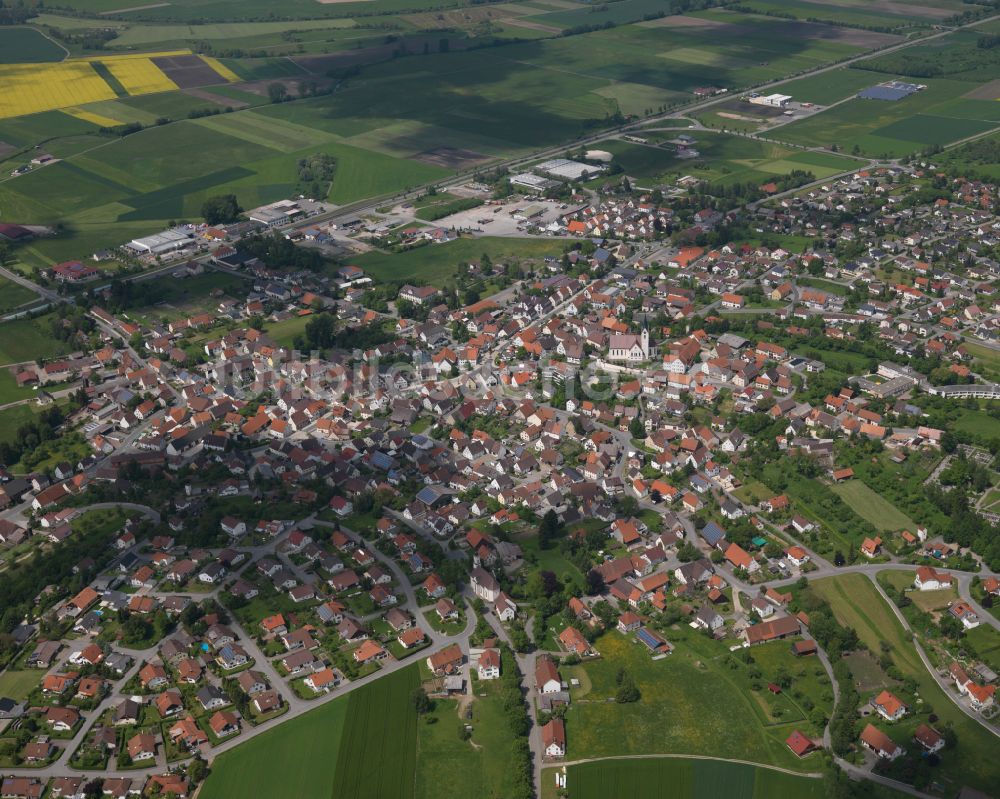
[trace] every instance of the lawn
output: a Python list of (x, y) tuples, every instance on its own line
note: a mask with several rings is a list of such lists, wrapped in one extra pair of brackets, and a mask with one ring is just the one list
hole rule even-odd
[(526, 537), (516, 539), (524, 554), (528, 560), (537, 559), (537, 569), (554, 573), (564, 585), (571, 583), (583, 589), (585, 580), (584, 576), (577, 567), (556, 547), (543, 550), (539, 548), (537, 536), (531, 535)]
[(304, 334), (305, 326), (312, 319), (311, 315), (295, 316), (276, 322), (266, 324), (266, 332), (278, 345), (289, 348), (293, 346), (294, 339), (298, 336)]
[[(811, 588), (829, 603), (839, 622), (855, 630), (860, 640), (874, 652), (881, 652), (882, 641), (888, 645), (891, 658), (903, 674), (915, 679), (925, 712), (930, 706), (942, 723), (952, 725), (958, 741), (957, 747), (946, 754), (939, 769), (940, 776), (951, 775), (958, 785), (967, 784), (988, 791), (1000, 783), (1000, 764), (995, 757), (996, 739), (962, 712), (942, 690), (924, 667), (907, 633), (869, 579), (862, 574), (847, 574), (811, 582)], [(892, 728), (892, 735), (905, 735), (906, 727), (897, 725)]]
[(481, 259), (484, 254), (488, 255), (493, 263), (505, 263), (513, 259), (527, 260), (562, 255), (564, 245), (557, 240), (545, 239), (520, 239), (496, 237), (464, 238), (438, 245), (428, 245), (396, 254), (377, 252), (373, 251), (355, 258), (353, 262), (378, 281), (399, 283), (418, 280), (441, 287), (446, 285), (460, 266)]
[(912, 531), (916, 529), (916, 523), (894, 505), (875, 492), (862, 481), (855, 479), (834, 485), (830, 488), (845, 501), (854, 512), (880, 530), (887, 531), (908, 530)]
[(26, 699), (31, 691), (38, 686), (42, 675), (37, 671), (25, 671), (7, 670), (0, 674), (0, 697), (8, 697), (19, 701)]
[[(644, 647), (613, 631), (594, 642), (603, 657), (584, 666), (592, 688), (570, 707), (567, 717), (568, 760), (651, 754), (698, 754), (778, 765), (797, 771), (807, 771), (815, 766), (810, 760), (800, 761), (785, 747), (784, 740), (794, 727), (805, 727), (805, 720), (786, 705), (781, 722), (769, 720), (768, 714), (751, 688), (743, 667), (732, 669), (720, 662), (730, 656), (726, 647), (685, 629), (668, 631), (667, 638), (677, 645), (674, 653), (662, 660), (653, 661)], [(626, 668), (642, 694), (640, 702), (622, 706), (604, 701), (615, 693), (618, 668)]]
[(201, 799), (235, 799), (248, 796), (265, 796), (271, 799), (298, 799), (302, 797), (345, 797), (366, 796), (375, 799), (393, 799), (412, 796), (416, 742), (416, 717), (409, 697), (418, 680), (416, 667), (410, 667), (396, 672), (295, 718), (222, 755), (214, 761), (211, 774), (201, 791)]

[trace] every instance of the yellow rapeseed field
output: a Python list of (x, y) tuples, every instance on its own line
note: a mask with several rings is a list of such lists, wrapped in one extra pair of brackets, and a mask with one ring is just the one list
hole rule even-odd
[(119, 120), (77, 107), (62, 108), (62, 112), (74, 117), (102, 127), (113, 127), (125, 124)]
[(87, 61), (68, 61), (54, 64), (22, 64), (0, 65), (0, 85), (4, 90), (0, 95), (0, 118), (13, 117), (115, 98), (115, 93)]
[(239, 76), (215, 58), (207, 56), (201, 56), (201, 59), (213, 69), (218, 74), (226, 80), (230, 82), (237, 82), (241, 80)]
[(177, 85), (166, 76), (149, 58), (126, 58), (122, 59), (99, 59), (108, 70), (119, 82), (129, 95), (137, 95), (177, 90)]

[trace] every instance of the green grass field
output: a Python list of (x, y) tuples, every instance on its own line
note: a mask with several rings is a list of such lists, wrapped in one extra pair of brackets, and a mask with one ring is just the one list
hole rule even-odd
[(8, 697), (19, 701), (25, 699), (32, 690), (39, 685), (41, 676), (38, 671), (25, 670), (24, 671), (7, 670), (0, 674), (0, 697)]
[[(930, 145), (943, 145), (996, 128), (1000, 123), (1000, 104), (990, 100), (968, 99), (963, 96), (979, 86), (974, 81), (939, 79), (921, 79), (928, 88), (896, 102), (852, 99), (813, 116), (775, 129), (771, 134), (775, 138), (797, 144), (828, 147), (835, 144), (843, 152), (858, 152), (871, 156), (901, 156)], [(894, 77), (884, 73), (867, 72), (871, 86)]]
[(39, 299), (38, 295), (29, 289), (4, 277), (0, 277), (0, 312), (5, 312), (10, 311), (22, 305), (27, 304)]
[(1000, 438), (1000, 420), (982, 411), (965, 410), (954, 423), (955, 429), (964, 432), (987, 439), (993, 439)]
[[(762, 691), (751, 692), (749, 680), (741, 669), (729, 669), (722, 661), (729, 655), (724, 646), (685, 630), (667, 633), (677, 649), (666, 659), (653, 662), (644, 647), (615, 632), (604, 635), (594, 644), (604, 657), (583, 667), (591, 685), (581, 700), (573, 702), (567, 715), (567, 756), (569, 760), (652, 754), (698, 754), (783, 766), (794, 771), (809, 771), (816, 765), (808, 758), (800, 761), (785, 747), (784, 740), (795, 726), (808, 731), (808, 722), (789, 697), (782, 697), (780, 703), (771, 703)], [(641, 700), (629, 706), (601, 701), (615, 694), (617, 669), (624, 667), (630, 674), (641, 692)], [(805, 680), (802, 689), (813, 692)], [(771, 666), (761, 666), (762, 674)]]
[[(765, 182), (774, 177), (786, 175), (795, 170), (811, 172), (820, 179), (861, 166), (861, 162), (852, 158), (820, 153), (809, 153), (776, 144), (723, 133), (699, 131), (693, 134), (697, 142), (694, 146), (702, 156), (696, 159), (677, 159), (670, 144), (665, 148), (631, 143), (619, 140), (610, 140), (599, 143), (598, 147), (612, 152), (627, 174), (642, 182), (664, 182), (683, 175), (692, 175), (708, 182), (726, 184), (753, 182)], [(671, 138), (671, 134), (659, 134), (665, 139)]]
[(32, 361), (38, 358), (49, 358), (68, 352), (68, 347), (51, 336), (49, 325), (50, 314), (33, 319), (21, 319), (0, 323), (0, 366), (10, 364)]
[[(889, 647), (892, 660), (903, 674), (914, 679), (925, 706), (930, 706), (944, 724), (952, 724), (959, 742), (958, 746), (944, 757), (940, 769), (942, 778), (946, 775), (958, 785), (966, 784), (988, 791), (1000, 781), (1000, 762), (990, 754), (996, 750), (995, 738), (967, 716), (944, 693), (922, 664), (909, 636), (868, 578), (860, 574), (848, 574), (814, 581), (809, 585), (828, 602), (839, 622), (853, 628), (861, 640), (874, 652), (880, 652), (883, 640)], [(890, 734), (899, 741), (906, 740), (908, 725), (893, 725)]]
[(374, 278), (383, 282), (404, 282), (417, 279), (442, 287), (453, 277), (459, 266), (474, 260), (478, 261), (484, 253), (489, 255), (493, 263), (506, 263), (512, 259), (528, 260), (561, 255), (563, 251), (563, 244), (555, 240), (545, 239), (518, 239), (499, 237), (485, 237), (474, 239), (459, 239), (445, 244), (424, 246), (396, 254), (383, 253), (373, 251), (357, 257), (352, 261)]
[(216, 759), (210, 776), (201, 791), (201, 799), (232, 799), (249, 796), (266, 796), (270, 799), (298, 799), (302, 797), (341, 797), (368, 796), (383, 799), (412, 797), (416, 743), (416, 717), (409, 697), (418, 680), (416, 666), (387, 676), (344, 697), (333, 700), (297, 718), (282, 724)]
[[(460, 720), (457, 711), (458, 703), (451, 700), (437, 700), (430, 716), (435, 722), (422, 721), (417, 724), (416, 774), (413, 796), (417, 799), (461, 799), (468, 796), (507, 796), (512, 789), (506, 754), (510, 751), (511, 743), (509, 728), (498, 694), (499, 685), (495, 682), (474, 683), (477, 699), (472, 703), (472, 718)], [(467, 723), (473, 727), (472, 740), (463, 742), (457, 735), (458, 725)]]
[(850, 480), (831, 487), (851, 508), (857, 514), (880, 530), (915, 530), (917, 525), (910, 517), (882, 497), (860, 480)]
[(53, 41), (45, 36), (40, 31), (26, 27), (10, 27), (0, 29), (0, 64), (34, 63), (55, 62), (62, 61), (67, 55), (65, 50)]

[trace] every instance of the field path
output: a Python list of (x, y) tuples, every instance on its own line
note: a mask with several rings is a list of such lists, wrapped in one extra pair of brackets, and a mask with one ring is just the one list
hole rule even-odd
[(666, 754), (646, 754), (611, 756), (581, 759), (569, 761), (561, 761), (549, 765), (570, 766), (596, 762), (619, 760), (664, 759), (682, 759), (699, 760), (741, 764), (757, 768), (766, 769), (798, 777), (804, 777), (812, 779), (822, 779), (824, 775), (820, 772), (800, 772), (785, 768), (772, 765), (737, 759), (690, 754), (664, 753)]

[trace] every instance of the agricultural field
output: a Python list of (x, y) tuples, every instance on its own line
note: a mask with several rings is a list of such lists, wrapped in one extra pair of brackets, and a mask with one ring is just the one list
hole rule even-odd
[(0, 64), (18, 64), (55, 62), (62, 61), (67, 55), (65, 49), (55, 42), (45, 36), (39, 31), (26, 27), (8, 27), (0, 29)]
[(856, 26), (902, 33), (919, 28), (926, 28), (956, 13), (960, 13), (967, 7), (960, 3), (905, 3), (881, 2), (861, 3), (850, 0), (846, 2), (833, 0), (749, 0), (745, 5), (756, 11), (791, 15), (800, 20), (819, 20), (832, 24)]
[[(33, 114), (56, 109), (71, 108), (118, 97), (176, 90), (177, 86), (157, 62), (177, 56), (186, 56), (202, 63), (198, 57), (190, 55), (190, 50), (141, 55), (119, 56), (104, 56), (87, 59), (75, 59), (49, 64), (16, 64), (8, 63), (0, 65), (0, 80), (7, 90), (0, 100), (0, 119)], [(210, 70), (214, 77), (209, 82), (225, 82), (225, 78)]]
[[(893, 662), (905, 676), (915, 679), (922, 702), (933, 709), (943, 724), (952, 724), (960, 744), (944, 756), (938, 772), (939, 779), (947, 779), (956, 788), (965, 783), (988, 791), (1000, 781), (1000, 764), (989, 754), (995, 751), (995, 738), (967, 716), (945, 694), (920, 661), (910, 637), (869, 579), (862, 574), (849, 574), (812, 581), (809, 587), (829, 603), (838, 621), (856, 631), (861, 641), (873, 652), (880, 652), (883, 642), (890, 647), (889, 652)], [(898, 741), (908, 740), (913, 724), (897, 724), (887, 731)]]
[(695, 159), (679, 159), (675, 157), (672, 146), (656, 147), (617, 140), (607, 140), (595, 146), (610, 151), (627, 174), (640, 182), (666, 182), (683, 175), (692, 175), (708, 182), (726, 184), (752, 182), (757, 183), (798, 170), (812, 172), (818, 180), (862, 165), (858, 160), (829, 154), (804, 152), (772, 143), (721, 133), (699, 131), (693, 135), (697, 142), (693, 146), (702, 156)]
[(0, 277), (0, 312), (7, 312), (17, 308), (22, 305), (31, 303), (38, 299), (38, 295), (29, 289), (4, 277)]
[(848, 504), (854, 512), (881, 531), (915, 530), (917, 525), (909, 516), (874, 491), (860, 480), (855, 479), (831, 486), (832, 490)]
[(922, 90), (895, 102), (853, 98), (809, 118), (785, 125), (774, 132), (775, 137), (788, 142), (812, 146), (838, 146), (842, 151), (882, 157), (900, 156), (929, 146), (944, 145), (1000, 127), (1000, 106), (995, 102), (1000, 96), (1000, 54), (993, 49), (979, 47), (980, 30), (957, 31), (931, 42), (855, 63), (850, 69), (804, 79), (802, 87), (796, 87), (794, 81), (784, 85), (783, 92), (801, 91), (803, 99), (835, 99), (838, 85), (851, 88), (851, 92), (864, 87), (864, 75), (869, 78), (868, 86), (896, 78), (927, 86)]
[[(330, 701), (296, 719), (289, 721), (222, 755), (214, 761), (211, 774), (200, 793), (201, 799), (232, 799), (253, 795), (283, 798), (314, 796), (377, 796), (381, 799), (412, 797), (415, 763), (417, 720), (409, 696), (418, 683), (417, 668), (413, 666), (382, 678), (341, 698)], [(274, 763), (281, 763), (283, 768), (275, 769)]]
[[(716, 82), (731, 88), (771, 79), (862, 52), (874, 45), (868, 33), (726, 11), (711, 11), (692, 16), (617, 27), (570, 38), (553, 38), (467, 52), (434, 53), (407, 58), (405, 71), (394, 60), (368, 66), (329, 95), (264, 106), (265, 92), (259, 84), (226, 85), (235, 78), (258, 81), (322, 78), (334, 62), (315, 57), (210, 59), (171, 51), (119, 56), (102, 54), (41, 67), (67, 73), (49, 82), (53, 93), (29, 93), (26, 67), (6, 66), (12, 88), (0, 102), (0, 141), (26, 146), (45, 140), (47, 148), (63, 162), (0, 184), (0, 203), (6, 215), (23, 223), (64, 223), (69, 234), (61, 240), (35, 242), (30, 252), (31, 265), (46, 265), (158, 229), (171, 219), (197, 217), (206, 197), (233, 191), (247, 208), (288, 196), (296, 189), (298, 159), (321, 151), (336, 159), (336, 171), (327, 199), (337, 204), (390, 195), (541, 147), (551, 146), (609, 124), (616, 114), (645, 114), (689, 98), (710, 65)], [(821, 154), (777, 150), (743, 155), (733, 151), (713, 179), (754, 180), (801, 169), (827, 176), (852, 163)], [(187, 27), (197, 36), (194, 20), (180, 20), (163, 40), (152, 30), (159, 9), (147, 9), (118, 32), (132, 47), (167, 43)], [(198, 18), (213, 36), (275, 35), (244, 27), (278, 23), (222, 21), (213, 15), (230, 4), (198, 5)], [(120, 140), (100, 139), (97, 128), (135, 122), (155, 126)], [(183, 116), (228, 98), (234, 101), (234, 112), (189, 121)], [(34, 113), (23, 126), (11, 128), (18, 141), (6, 137), (2, 118)], [(337, 34), (353, 30), (345, 13), (319, 27)], [(80, 0), (89, 12), (113, 11), (104, 0)], [(66, 109), (54, 126), (42, 123), (40, 111)], [(211, 84), (207, 98), (170, 91)], [(167, 7), (166, 16), (180, 14), (181, 5)], [(156, 128), (160, 118), (179, 120)], [(259, 107), (239, 111), (245, 101)], [(412, 8), (400, 0), (399, 11)]]
[(846, 68), (841, 68), (802, 78), (795, 79), (783, 83), (779, 86), (781, 93), (791, 95), (796, 101), (807, 102), (822, 106), (828, 106), (852, 97), (859, 91), (869, 87), (878, 82), (894, 77), (889, 75), (879, 77), (865, 70)]

